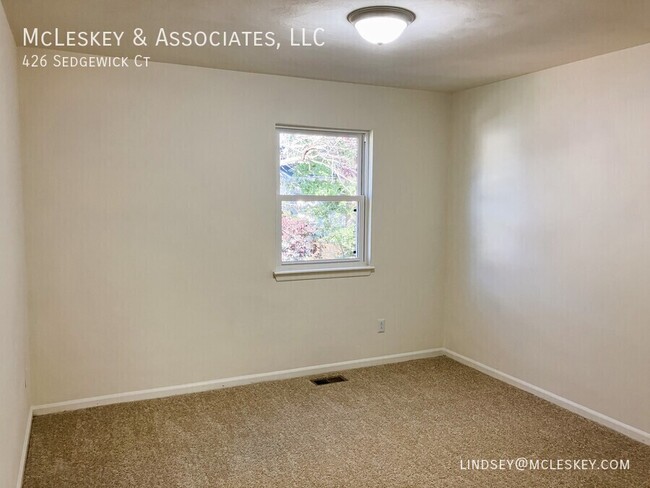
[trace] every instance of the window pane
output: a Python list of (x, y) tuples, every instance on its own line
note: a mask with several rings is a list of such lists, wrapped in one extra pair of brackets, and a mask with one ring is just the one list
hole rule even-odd
[(358, 203), (347, 201), (282, 201), (282, 262), (356, 259), (357, 241)]
[(280, 194), (289, 195), (358, 195), (358, 158), (360, 149), (359, 144), (360, 138), (356, 136), (328, 135), (293, 132), (279, 132), (280, 169)]

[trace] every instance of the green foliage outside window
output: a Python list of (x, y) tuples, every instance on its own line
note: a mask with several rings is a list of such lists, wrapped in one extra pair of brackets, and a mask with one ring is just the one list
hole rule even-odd
[[(359, 138), (353, 136), (325, 135), (288, 132), (280, 134), (280, 193), (284, 195), (333, 196), (353, 196), (359, 194)], [(357, 220), (359, 210), (355, 201), (284, 201), (282, 205), (282, 261), (299, 261), (355, 258), (357, 250)]]

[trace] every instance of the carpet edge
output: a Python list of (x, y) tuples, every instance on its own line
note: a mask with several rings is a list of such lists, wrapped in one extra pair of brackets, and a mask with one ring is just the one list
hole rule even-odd
[(561, 396), (544, 389), (467, 357), (446, 348), (443, 348), (445, 356), (458, 362), (534, 395), (599, 424), (615, 431), (644, 444), (650, 445), (650, 433), (644, 431), (620, 421)]
[(168, 386), (106, 395), (33, 406), (31, 410), (33, 415), (36, 416), (107, 405), (160, 398), (207, 391), (268, 381), (287, 379), (348, 369), (352, 369), (434, 357), (444, 356), (444, 348), (433, 348), (424, 350), (330, 363), (264, 373), (260, 373), (185, 384)]

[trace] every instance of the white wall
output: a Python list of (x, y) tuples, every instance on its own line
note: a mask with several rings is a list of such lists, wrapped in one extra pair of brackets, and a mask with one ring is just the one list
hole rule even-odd
[[(21, 69), (23, 113), (27, 242), (35, 404), (390, 354), (442, 346), (442, 266), (445, 169), (448, 139), (449, 95), (196, 68), (156, 63), (148, 69), (110, 70)], [(278, 123), (374, 130), (375, 137), (373, 231), (373, 260), (377, 271), (370, 277), (278, 283), (272, 277), (275, 261), (275, 194), (274, 125)], [(376, 334), (376, 319), (387, 318), (387, 333)]]
[(16, 50), (3, 9), (0, 4), (0, 487), (16, 486), (30, 404), (27, 386), (28, 365), (27, 328), (25, 312), (24, 251), (19, 145), (17, 66)]
[(650, 431), (650, 198), (650, 44), (638, 47), (459, 93), (453, 96), (454, 161), (450, 189), (449, 233), (445, 336), (447, 348), (645, 431)]

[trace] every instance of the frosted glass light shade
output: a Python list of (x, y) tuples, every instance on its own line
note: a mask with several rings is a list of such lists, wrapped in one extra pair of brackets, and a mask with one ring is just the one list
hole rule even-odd
[(399, 38), (409, 24), (415, 20), (415, 14), (408, 10), (397, 7), (383, 6), (367, 7), (353, 11), (348, 16), (348, 21), (352, 23), (362, 38), (371, 43), (379, 45), (386, 44), (394, 41)]
[(355, 23), (355, 27), (363, 39), (371, 43), (380, 45), (392, 42), (401, 36), (408, 24), (404, 20), (390, 17), (370, 17), (372, 18), (361, 19)]

